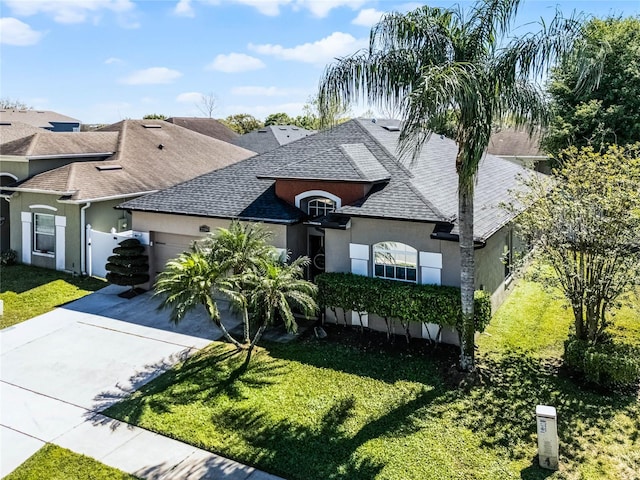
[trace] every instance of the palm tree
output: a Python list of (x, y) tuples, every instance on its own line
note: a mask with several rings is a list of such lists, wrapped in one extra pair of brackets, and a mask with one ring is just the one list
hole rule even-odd
[(290, 264), (286, 264), (275, 261), (265, 265), (262, 271), (256, 274), (251, 272), (245, 281), (251, 286), (248, 297), (252, 312), (258, 320), (259, 327), (249, 347), (247, 362), (255, 344), (259, 341), (266, 327), (273, 324), (277, 314), (281, 317), (288, 332), (297, 332), (297, 325), (293, 314), (292, 307), (299, 309), (306, 315), (313, 314), (317, 309), (315, 298), (317, 287), (310, 282), (303, 279), (303, 272), (310, 262), (308, 257), (300, 257)]
[(227, 277), (225, 281), (218, 284), (218, 289), (231, 300), (233, 306), (242, 312), (243, 320), (243, 343), (248, 344), (250, 340), (250, 330), (247, 300), (247, 285), (245, 281), (248, 273), (255, 273), (262, 269), (276, 254), (275, 248), (268, 243), (273, 234), (261, 224), (253, 223), (242, 224), (237, 221), (233, 221), (228, 229), (219, 228), (215, 236), (209, 237), (202, 243), (201, 248), (207, 252), (211, 263), (217, 265), (221, 272)]
[[(477, 171), (489, 142), (493, 124), (508, 118), (516, 126), (527, 127), (532, 134), (535, 125), (547, 123), (548, 115), (544, 96), (537, 82), (557, 59), (565, 56), (580, 34), (580, 22), (574, 18), (566, 19), (559, 14), (539, 32), (518, 38), (508, 37), (521, 0), (479, 0), (467, 13), (460, 8), (442, 9), (425, 6), (405, 14), (389, 13), (371, 30), (369, 49), (339, 60), (327, 68), (320, 83), (321, 106), (339, 102), (346, 104), (362, 98), (379, 107), (400, 106), (402, 122), (398, 152), (402, 155), (411, 153), (414, 162), (433, 130), (438, 131), (453, 115), (457, 122), (454, 137), (458, 145), (456, 168), (458, 176), (458, 221), (461, 264), (461, 297), (463, 320), (461, 343), (460, 368), (466, 372), (474, 369), (474, 274), (473, 197)], [(584, 74), (585, 81), (594, 77)]]
[(221, 288), (227, 288), (227, 279), (224, 272), (217, 263), (211, 262), (209, 256), (195, 245), (190, 250), (181, 254), (175, 259), (168, 262), (164, 271), (158, 275), (155, 285), (155, 296), (160, 296), (161, 302), (157, 309), (171, 309), (170, 319), (173, 323), (178, 324), (183, 319), (187, 312), (203, 304), (211, 319), (222, 332), (225, 339), (240, 349), (242, 345), (231, 336), (223, 324), (214, 295)]

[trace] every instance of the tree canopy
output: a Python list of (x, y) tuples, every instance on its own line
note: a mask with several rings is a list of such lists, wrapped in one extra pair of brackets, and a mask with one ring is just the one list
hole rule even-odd
[(238, 114), (230, 115), (224, 119), (219, 119), (219, 121), (237, 133), (241, 135), (263, 127), (264, 123), (247, 113), (242, 113)]
[(322, 118), (330, 118), (332, 105), (347, 105), (362, 98), (376, 107), (399, 106), (403, 121), (400, 134), (399, 154), (411, 153), (414, 161), (433, 131), (441, 130), (454, 114), (458, 123), (453, 136), (459, 146), (455, 162), (458, 178), (458, 222), (461, 264), (461, 300), (463, 317), (460, 368), (467, 371), (474, 369), (474, 296), (475, 268), (474, 264), (473, 199), (477, 170), (488, 145), (493, 125), (507, 118), (516, 126), (527, 126), (532, 131), (536, 123), (544, 123), (547, 118), (547, 104), (542, 90), (534, 80), (540, 80), (556, 59), (565, 55), (579, 36), (580, 22), (572, 18), (566, 19), (558, 12), (550, 23), (541, 25), (540, 31), (520, 37), (512, 37), (512, 28), (521, 0), (481, 0), (465, 11), (461, 6), (445, 9), (424, 6), (409, 13), (389, 13), (371, 30), (369, 47), (328, 67), (320, 83), (319, 105)]
[(602, 50), (606, 54), (602, 67), (601, 77), (598, 88), (589, 91), (578, 88), (580, 74), (576, 67), (577, 60), (575, 56), (570, 57), (566, 62), (553, 69), (548, 87), (552, 102), (553, 116), (543, 147), (551, 154), (555, 154), (572, 145), (579, 147), (589, 145), (599, 148), (606, 144), (617, 144), (622, 145), (640, 141), (640, 18), (609, 18), (603, 19), (592, 19), (585, 26), (585, 46), (594, 51)]
[[(516, 195), (522, 204), (531, 205), (517, 220), (520, 232), (535, 245), (534, 251), (541, 259), (538, 278), (550, 287), (559, 287), (570, 303), (575, 318), (575, 337), (595, 344), (602, 340), (610, 312), (614, 310), (620, 297), (633, 285), (640, 285), (640, 143), (626, 148), (611, 145), (604, 153), (597, 153), (593, 147), (571, 148), (562, 153), (564, 167), (554, 179), (532, 179), (526, 183), (530, 191)], [(544, 265), (551, 265), (552, 271), (545, 269)]]
[(277, 112), (279, 113), (274, 113), (267, 116), (264, 123), (265, 126), (280, 125), (290, 125), (294, 124), (294, 120), (287, 114), (283, 112)]
[(166, 120), (167, 116), (163, 114), (153, 113), (151, 114), (147, 114), (143, 116), (143, 119), (149, 119)]

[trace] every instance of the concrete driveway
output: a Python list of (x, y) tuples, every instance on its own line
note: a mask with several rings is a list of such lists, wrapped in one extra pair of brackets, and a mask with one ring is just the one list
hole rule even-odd
[[(93, 440), (91, 435), (82, 436), (77, 433), (99, 424), (109, 424), (109, 420), (95, 414), (221, 336), (220, 332), (208, 319), (203, 309), (192, 312), (180, 325), (174, 326), (168, 320), (168, 313), (156, 311), (157, 301), (148, 293), (127, 301), (117, 296), (123, 287), (110, 286), (93, 294), (33, 319), (0, 331), (0, 424), (1, 442), (0, 475), (5, 476), (47, 442), (57, 443), (83, 453), (96, 447), (87, 444), (96, 441), (100, 449), (110, 448), (102, 432)], [(114, 442), (121, 436), (124, 443), (133, 436), (152, 433), (124, 428), (111, 437)], [(114, 452), (102, 451), (103, 455), (91, 455), (100, 459)], [(248, 478), (251, 469), (236, 478)], [(162, 478), (158, 475), (144, 475), (148, 478)], [(222, 312), (230, 319), (229, 312)]]

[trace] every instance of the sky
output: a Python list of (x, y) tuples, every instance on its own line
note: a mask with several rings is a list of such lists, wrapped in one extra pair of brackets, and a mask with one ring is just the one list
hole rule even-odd
[[(217, 105), (212, 115), (217, 118), (239, 113), (248, 113), (262, 120), (271, 113), (284, 112), (292, 116), (301, 114), (304, 105), (315, 92), (325, 66), (336, 58), (346, 56), (366, 46), (370, 29), (384, 12), (412, 10), (424, 3), (389, 0), (0, 0), (0, 97), (21, 101), (37, 109), (50, 110), (76, 118), (85, 123), (110, 123), (155, 113), (171, 116), (202, 116), (202, 96), (215, 96)], [(575, 11), (598, 17), (640, 15), (640, 0), (592, 0), (572, 1), (524, 0), (519, 10), (517, 34), (537, 30), (539, 18), (550, 19), (558, 7), (566, 16)], [(450, 7), (457, 3), (469, 7), (473, 2), (427, 1), (429, 6)], [(359, 105), (351, 111), (355, 116), (363, 113), (368, 107)]]

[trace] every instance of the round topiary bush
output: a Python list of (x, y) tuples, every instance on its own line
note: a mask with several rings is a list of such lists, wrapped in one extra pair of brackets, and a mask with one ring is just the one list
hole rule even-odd
[(148, 256), (144, 254), (145, 248), (137, 239), (127, 239), (119, 243), (119, 246), (113, 249), (114, 255), (109, 257), (106, 267), (107, 273), (106, 278), (110, 283), (125, 286), (130, 286), (132, 292), (135, 286), (149, 281), (149, 273)]

